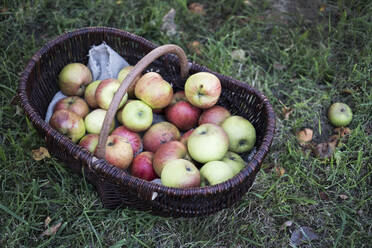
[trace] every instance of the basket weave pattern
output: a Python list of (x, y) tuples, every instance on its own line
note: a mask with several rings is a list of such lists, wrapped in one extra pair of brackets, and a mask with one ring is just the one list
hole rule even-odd
[[(244, 195), (251, 186), (265, 156), (268, 152), (274, 135), (275, 119), (274, 112), (266, 97), (260, 92), (246, 84), (232, 78), (211, 71), (207, 68), (194, 63), (189, 63), (191, 74), (202, 71), (208, 71), (213, 73), (220, 79), (222, 87), (222, 93), (218, 104), (228, 108), (232, 114), (241, 115), (250, 121), (255, 127), (257, 134), (257, 138), (254, 155), (247, 163), (245, 168), (233, 178), (221, 184), (201, 188), (183, 189), (171, 188), (149, 182), (131, 176), (124, 171), (110, 165), (103, 159), (99, 159), (52, 128), (49, 124), (44, 121), (46, 111), (50, 101), (58, 90), (57, 77), (62, 68), (67, 64), (73, 62), (79, 62), (87, 64), (88, 59), (87, 55), (91, 46), (100, 44), (104, 41), (127, 60), (130, 64), (134, 65), (143, 57), (157, 46), (143, 38), (121, 30), (102, 27), (91, 27), (82, 29), (67, 33), (48, 43), (32, 57), (21, 77), (18, 90), (18, 96), (22, 107), (42, 138), (44, 138), (49, 151), (75, 172), (80, 173), (84, 172), (85, 177), (95, 186), (104, 206), (108, 208), (115, 208), (121, 206), (126, 206), (141, 210), (148, 211), (155, 215), (179, 217), (189, 217), (207, 215), (232, 206)], [(173, 55), (165, 55), (153, 62), (147, 69), (159, 72), (167, 82), (171, 82), (175, 91), (183, 90), (185, 78), (181, 78), (178, 58)]]

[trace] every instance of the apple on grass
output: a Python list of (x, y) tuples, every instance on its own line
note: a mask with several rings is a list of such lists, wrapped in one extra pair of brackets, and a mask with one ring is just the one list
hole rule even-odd
[(101, 81), (102, 80), (97, 80), (93, 82), (87, 85), (87, 86), (84, 93), (84, 97), (86, 101), (91, 108), (97, 108), (98, 106), (95, 96), (95, 93), (97, 88)]
[(218, 105), (217, 105), (205, 110), (200, 116), (198, 124), (201, 125), (205, 123), (212, 123), (217, 125), (221, 125), (225, 119), (226, 119), (231, 116), (230, 111), (223, 107)]
[(232, 169), (229, 165), (224, 162), (220, 161), (211, 161), (202, 166), (200, 170), (201, 178), (202, 176), (201, 182), (202, 180), (201, 185), (204, 186), (211, 185), (215, 185), (223, 182), (226, 181), (234, 176), (234, 173)]
[(153, 109), (160, 109), (165, 107), (171, 102), (173, 95), (173, 90), (171, 85), (163, 79), (161, 75), (155, 72), (148, 72), (141, 77), (137, 82), (135, 88), (135, 96), (139, 99), (143, 101), (147, 104)]
[(50, 125), (55, 129), (62, 134), (67, 136), (68, 137), (75, 143), (76, 143), (84, 136), (86, 131), (83, 119), (82, 117), (71, 111), (62, 109), (55, 112), (53, 114), (49, 122)]
[[(122, 68), (118, 74), (117, 78), (121, 85), (122, 82), (123, 83), (124, 80), (132, 69), (135, 67), (133, 66), (127, 66), (123, 68)], [(134, 80), (135, 82), (131, 84), (127, 91), (128, 95), (128, 97), (134, 97), (134, 91), (136, 83), (140, 77), (141, 76), (137, 76)]]
[(233, 174), (235, 175), (239, 173), (245, 166), (245, 161), (237, 154), (233, 152), (229, 151), (228, 151), (222, 159), (221, 161), (224, 162), (230, 166), (234, 173)]
[(83, 95), (85, 90), (85, 86), (92, 81), (92, 74), (88, 67), (83, 64), (79, 63), (70, 63), (64, 67), (59, 74), (58, 79), (58, 83), (59, 87), (63, 94), (70, 96), (75, 96), (73, 95), (79, 96)]
[(117, 167), (117, 168), (124, 169), (128, 168), (131, 163), (133, 159), (133, 152), (132, 147), (128, 140), (118, 135), (111, 135), (107, 137), (105, 156), (106, 161)]
[(165, 110), (165, 115), (168, 121), (169, 121), (179, 128), (180, 130), (185, 131), (190, 129), (196, 126), (198, 122), (198, 121), (201, 111), (200, 109), (192, 105), (188, 102), (184, 101), (179, 101), (172, 105), (168, 106)]
[(222, 159), (225, 154), (228, 150), (229, 144), (229, 140), (227, 135), (223, 129), (219, 126), (210, 123), (206, 123), (196, 128), (192, 133), (188, 139), (187, 144), (188, 151), (191, 157), (195, 160), (201, 163), (205, 163), (211, 161), (218, 160)]
[(169, 142), (169, 141), (178, 140), (180, 139), (180, 133), (176, 126), (171, 123), (167, 122), (160, 122), (151, 126), (146, 132), (143, 137), (143, 142), (144, 150), (153, 152), (155, 153), (158, 148), (163, 144)]
[(332, 125), (336, 127), (344, 127), (350, 124), (353, 115), (351, 109), (347, 104), (338, 102), (331, 105), (328, 111), (328, 117)]
[(94, 154), (95, 151), (98, 144), (99, 136), (98, 134), (87, 134), (80, 140), (79, 145), (86, 149), (87, 150)]
[(157, 175), (153, 167), (153, 158), (154, 154), (151, 152), (147, 152), (147, 151), (139, 154), (134, 158), (131, 167), (131, 175), (148, 181), (151, 181), (157, 178)]
[(220, 81), (214, 74), (207, 72), (199, 72), (192, 75), (187, 79), (184, 87), (185, 89), (185, 94), (189, 102), (193, 105), (199, 108), (206, 109), (211, 107), (215, 105), (219, 99), (221, 92), (221, 85)]
[(226, 132), (229, 139), (229, 150), (237, 153), (241, 153), (249, 151), (254, 147), (256, 140), (256, 132), (254, 126), (246, 119), (240, 116), (232, 116), (223, 121), (222, 127)]
[(141, 132), (146, 130), (151, 126), (153, 119), (153, 115), (151, 107), (150, 107), (145, 103), (139, 100), (134, 100), (126, 104), (121, 112), (121, 114), (120, 118), (122, 122), (122, 124), (130, 130), (136, 132)]
[[(107, 111), (102, 109), (96, 109), (92, 111), (85, 117), (84, 121), (87, 132), (90, 133), (99, 134), (102, 128), (102, 127)], [(115, 126), (115, 124), (113, 121), (111, 125), (110, 131), (112, 131)]]
[[(97, 87), (95, 92), (95, 96), (98, 106), (103, 109), (108, 109), (110, 105), (115, 94), (120, 86), (120, 82), (116, 79), (110, 78), (108, 79), (102, 80), (100, 84)], [(119, 105), (119, 109), (120, 108), (124, 105), (128, 98), (128, 94), (126, 93), (123, 97)]]
[(174, 159), (176, 160), (171, 160), (166, 163), (162, 171), (161, 176), (161, 181), (164, 186), (179, 188), (186, 188), (199, 187), (201, 178), (200, 173), (196, 166), (191, 162), (187, 160), (183, 159)]
[(55, 106), (54, 108), (54, 112), (63, 109), (71, 111), (77, 114), (83, 118), (89, 113), (89, 108), (87, 103), (81, 98), (77, 96), (69, 96), (58, 101)]
[(116, 128), (115, 128), (111, 134), (112, 135), (118, 135), (122, 137), (127, 139), (131, 144), (133, 150), (134, 156), (141, 152), (142, 148), (142, 143), (141, 138), (139, 134), (132, 131), (131, 131), (124, 126), (120, 126)]
[(185, 158), (187, 154), (187, 149), (185, 145), (178, 141), (171, 141), (161, 145), (156, 151), (154, 155), (153, 164), (154, 169), (157, 175), (161, 176), (161, 173), (166, 163), (171, 160)]

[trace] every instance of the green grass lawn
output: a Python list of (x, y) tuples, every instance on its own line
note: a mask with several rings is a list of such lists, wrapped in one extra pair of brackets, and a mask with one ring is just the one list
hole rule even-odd
[[(183, 0), (165, 1), (97, 1), (83, 0), (79, 1), (57, 0), (14, 1), (6, 0), (0, 2), (0, 188), (0, 247), (280, 247), (297, 246), (290, 242), (291, 235), (302, 227), (310, 227), (317, 236), (315, 240), (302, 242), (301, 247), (371, 247), (372, 239), (372, 80), (372, 4), (367, 1), (329, 1), (319, 8), (319, 17), (311, 21), (302, 17), (281, 18), (274, 13), (269, 1), (203, 1), (205, 14), (193, 14), (187, 9), (190, 3)], [(31, 151), (45, 145), (19, 108), (10, 103), (16, 93), (19, 77), (31, 56), (48, 41), (67, 31), (86, 26), (109, 26), (125, 30), (144, 37), (160, 45), (170, 43), (176, 44), (185, 49), (189, 58), (216, 71), (253, 85), (268, 97), (276, 112), (277, 129), (273, 144), (251, 189), (234, 207), (206, 217), (185, 219), (161, 218), (143, 212), (126, 209), (108, 210), (103, 208), (93, 187), (79, 176), (72, 173), (54, 157), (36, 162)], [(306, 127), (314, 130), (313, 145), (327, 141), (334, 131), (326, 116), (327, 108), (335, 101), (345, 102), (352, 108), (354, 116), (350, 125), (351, 133), (340, 140), (331, 158), (324, 160), (316, 157), (308, 146), (300, 146), (295, 134)], [(172, 8), (176, 10), (177, 33), (170, 37), (161, 29), (163, 16)], [(60, 225), (55, 235), (42, 235), (46, 228), (44, 223), (48, 216), (51, 220), (49, 226)], [(245, 57), (232, 58), (231, 53), (240, 49), (245, 52)], [(201, 43), (198, 52), (188, 45), (195, 40)], [(283, 112), (284, 107), (293, 109), (287, 119)]]

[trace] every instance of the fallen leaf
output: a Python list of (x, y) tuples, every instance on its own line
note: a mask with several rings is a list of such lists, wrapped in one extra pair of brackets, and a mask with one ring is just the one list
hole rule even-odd
[(243, 3), (248, 6), (252, 6), (254, 5), (250, 2), (252, 1), (247, 0), (243, 0), (245, 1)]
[(311, 141), (313, 137), (313, 130), (308, 128), (306, 128), (298, 132), (296, 136), (297, 136), (298, 142), (299, 140), (300, 145), (305, 145), (306, 143)]
[(347, 195), (342, 194), (338, 196), (343, 200), (345, 200), (349, 198)]
[(351, 89), (347, 88), (343, 89), (340, 91), (340, 92), (344, 94), (349, 94), (349, 95), (353, 93), (353, 91)]
[(51, 219), (48, 215), (44, 222), (44, 226), (47, 227), (51, 221)]
[(338, 143), (339, 139), (339, 135), (333, 135), (329, 137), (327, 142), (332, 146), (336, 147)]
[(193, 41), (189, 43), (188, 46), (191, 51), (196, 54), (200, 55), (201, 54), (200, 47), (201, 49), (201, 45), (199, 41)]
[(50, 155), (48, 151), (45, 147), (40, 147), (39, 149), (33, 150), (32, 151), (32, 155), (34, 159), (34, 160), (39, 161), (44, 159), (45, 158), (50, 158)]
[(335, 150), (335, 145), (332, 143), (324, 142), (326, 143), (321, 143), (317, 145), (316, 146), (313, 151), (316, 156), (322, 159), (326, 159), (330, 158), (333, 154)]
[(205, 14), (204, 5), (196, 2), (189, 4), (189, 8), (190, 12), (194, 13), (195, 14), (203, 15)]
[(242, 62), (244, 62), (246, 59), (245, 51), (242, 49), (238, 49), (233, 51), (232, 50), (231, 55), (232, 59)]
[(42, 236), (48, 236), (55, 235), (58, 230), (60, 227), (62, 223), (60, 222), (55, 225), (45, 230), (41, 235)]
[(274, 69), (278, 70), (282, 70), (286, 68), (287, 67), (277, 62), (276, 61), (273, 65)]
[(324, 192), (322, 190), (320, 193), (319, 191), (319, 196), (321, 200), (328, 201), (329, 199), (328, 195)]
[(292, 226), (293, 222), (289, 220), (287, 221), (286, 221), (281, 225), (280, 229), (281, 231), (286, 229), (288, 227)]
[(276, 174), (280, 177), (284, 175), (285, 173), (285, 169), (284, 168), (280, 166), (276, 166), (275, 169)]
[(287, 120), (289, 119), (289, 117), (293, 111), (293, 108), (288, 107), (284, 106), (282, 109), (282, 112), (284, 116), (284, 119)]
[(319, 8), (320, 12), (324, 12), (326, 8), (325, 5), (321, 5), (320, 10)]
[(174, 21), (176, 13), (176, 10), (172, 8), (162, 19), (162, 25), (161, 30), (165, 32), (169, 36), (174, 36), (176, 33), (177, 35), (177, 27)]
[(117, 1), (116, 2), (117, 6), (118, 5), (122, 4), (122, 2), (123, 1), (119, 0)]
[(334, 131), (336, 133), (340, 136), (338, 137), (343, 137), (350, 134), (351, 132), (350, 128), (346, 127), (337, 127), (339, 128), (335, 128)]
[(319, 238), (319, 237), (312, 228), (305, 226), (303, 226), (293, 232), (291, 236), (290, 241), (291, 243), (297, 246), (304, 242), (308, 242), (314, 240), (318, 240)]

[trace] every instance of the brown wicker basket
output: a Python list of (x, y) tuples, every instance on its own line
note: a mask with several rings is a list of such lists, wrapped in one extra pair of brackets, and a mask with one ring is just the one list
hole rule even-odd
[[(45, 141), (49, 151), (75, 172), (84, 173), (89, 182), (96, 187), (104, 207), (111, 208), (126, 206), (163, 216), (184, 217), (202, 216), (214, 213), (222, 209), (230, 207), (243, 197), (252, 184), (263, 160), (269, 149), (273, 138), (275, 123), (274, 111), (268, 100), (262, 93), (246, 84), (232, 78), (217, 73), (195, 63), (186, 63), (190, 74), (202, 71), (208, 71), (214, 74), (220, 79), (222, 86), (222, 93), (218, 104), (227, 108), (234, 114), (245, 116), (254, 126), (257, 133), (257, 139), (254, 151), (243, 155), (246, 159), (246, 166), (238, 175), (227, 181), (217, 185), (198, 188), (186, 189), (171, 188), (156, 184), (134, 177), (111, 165), (103, 159), (98, 158), (52, 128), (49, 124), (44, 121), (46, 110), (52, 98), (58, 90), (57, 76), (65, 64), (73, 62), (80, 62), (86, 64), (88, 60), (87, 55), (91, 46), (100, 44), (104, 41), (122, 56), (131, 64), (135, 64), (158, 46), (143, 38), (118, 29), (103, 27), (90, 27), (63, 34), (54, 40), (48, 43), (32, 57), (21, 77), (18, 92), (20, 103), (26, 114)], [(158, 58), (147, 66), (146, 70), (157, 70), (167, 81), (172, 83), (175, 91), (182, 90), (186, 79), (181, 76), (180, 65), (182, 61), (171, 53)]]

